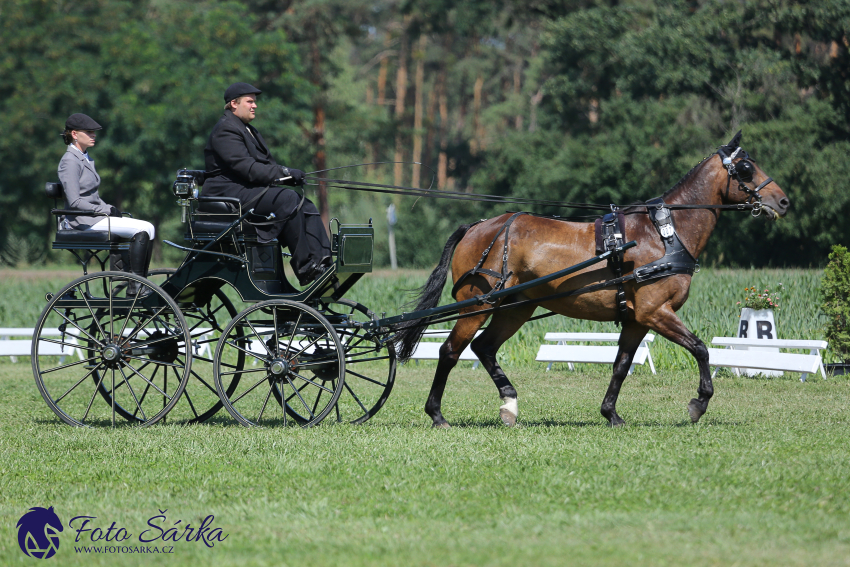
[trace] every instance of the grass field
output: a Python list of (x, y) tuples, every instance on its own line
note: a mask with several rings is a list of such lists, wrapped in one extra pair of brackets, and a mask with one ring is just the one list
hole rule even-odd
[(847, 379), (816, 380), (719, 378), (708, 414), (694, 427), (687, 418), (685, 404), (696, 388), (696, 377), (684, 371), (629, 378), (619, 408), (629, 425), (612, 431), (597, 412), (608, 377), (604, 370), (571, 374), (530, 369), (511, 373), (520, 394), (520, 426), (510, 430), (500, 425), (495, 390), (484, 372), (460, 367), (450, 382), (444, 409), (454, 429), (432, 430), (422, 408), (432, 372), (429, 368), (402, 367), (393, 396), (379, 415), (364, 426), (337, 425), (329, 420), (314, 429), (244, 429), (222, 416), (210, 425), (82, 430), (59, 424), (37, 394), (26, 363), (0, 367), (4, 395), (0, 399), (0, 565), (32, 564), (17, 547), (15, 523), (30, 506), (53, 506), (65, 524), (76, 515), (96, 516), (94, 527), (125, 527), (136, 541), (148, 519), (165, 510), (164, 530), (179, 521), (197, 526), (209, 513), (228, 538), (211, 549), (200, 543), (177, 541), (173, 552), (165, 558), (147, 555), (74, 553), (74, 532), (65, 527), (55, 565), (322, 565), (850, 565), (850, 471)]
[[(652, 344), (659, 375), (641, 368), (625, 382), (618, 409), (629, 425), (613, 431), (598, 413), (610, 370), (588, 365), (573, 372), (545, 370), (527, 358), (546, 330), (611, 330), (615, 328), (555, 318), (536, 323), (506, 346), (505, 365), (520, 395), (520, 426), (509, 430), (499, 422), (497, 392), (484, 371), (462, 363), (451, 376), (443, 408), (454, 428), (434, 431), (422, 410), (433, 372), (433, 363), (400, 367), (394, 392), (377, 417), (361, 427), (327, 421), (315, 428), (244, 429), (222, 412), (210, 423), (194, 426), (158, 425), (142, 430), (129, 427), (78, 429), (60, 423), (35, 389), (28, 358), (0, 364), (0, 565), (32, 564), (18, 548), (16, 522), (31, 506), (54, 507), (65, 527), (54, 565), (485, 565), (850, 565), (850, 419), (850, 379), (736, 378), (721, 372), (708, 413), (697, 426), (690, 423), (684, 406), (696, 392), (697, 378), (681, 349), (661, 339)], [(738, 318), (734, 303), (747, 285), (768, 286), (781, 281), (790, 291), (777, 319), (781, 337), (820, 338), (819, 322), (813, 299), (819, 275), (813, 271), (707, 271), (697, 277), (682, 316), (701, 338), (732, 334)], [(44, 301), (44, 292), (55, 291), (75, 273), (6, 273), (0, 280), (0, 326), (33, 326)], [(400, 312), (402, 291), (422, 284), (425, 272), (369, 275), (350, 295), (378, 311)], [(226, 539), (211, 548), (192, 540), (139, 542), (140, 533), (160, 534), (148, 521), (179, 536), (187, 523), (196, 529), (209, 514)], [(133, 535), (125, 542), (91, 542), (85, 533), (77, 544), (69, 519), (93, 515), (90, 527), (124, 529)], [(84, 545), (126, 547), (124, 553), (75, 552)], [(129, 551), (173, 546), (165, 558)]]

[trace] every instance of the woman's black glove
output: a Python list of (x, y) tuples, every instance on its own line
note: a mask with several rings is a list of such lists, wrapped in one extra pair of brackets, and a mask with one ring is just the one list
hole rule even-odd
[(110, 217), (114, 217), (121, 218), (122, 214), (120, 210), (114, 206), (110, 206), (110, 211), (109, 215)]

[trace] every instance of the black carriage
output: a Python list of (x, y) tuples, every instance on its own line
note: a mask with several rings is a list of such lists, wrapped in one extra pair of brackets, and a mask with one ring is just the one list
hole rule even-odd
[[(372, 271), (373, 225), (350, 225), (331, 220), (333, 266), (303, 291), (288, 283), (278, 242), (259, 242), (251, 222), (259, 220), (232, 198), (198, 196), (196, 186), (204, 172), (180, 169), (174, 188), (185, 224), (187, 247), (165, 241), (187, 253), (178, 268), (152, 271), (147, 278), (114, 270), (87, 273), (93, 259), (105, 270), (110, 256), (127, 249), (127, 243), (108, 232), (59, 230), (52, 248), (70, 250), (82, 264), (84, 275), (48, 298), (33, 335), (32, 364), (36, 385), (50, 408), (66, 423), (78, 426), (115, 424), (119, 418), (144, 427), (162, 421), (196, 423), (212, 418), (223, 406), (241, 425), (315, 425), (330, 415), (340, 421), (363, 423), (383, 406), (395, 381), (396, 359), (392, 344), (363, 326), (375, 317), (367, 307), (343, 297), (364, 274)], [(61, 197), (61, 184), (48, 184), (48, 196)], [(128, 293), (129, 281), (139, 282), (140, 292)], [(239, 312), (234, 304), (234, 298), (250, 305)], [(55, 209), (53, 214), (88, 213)]]

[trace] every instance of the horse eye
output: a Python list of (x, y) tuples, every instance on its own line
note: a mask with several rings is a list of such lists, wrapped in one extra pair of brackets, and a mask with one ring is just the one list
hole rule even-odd
[(735, 169), (738, 176), (742, 181), (747, 182), (751, 182), (753, 178), (755, 171), (754, 167), (751, 162), (745, 159), (741, 159), (735, 166)]

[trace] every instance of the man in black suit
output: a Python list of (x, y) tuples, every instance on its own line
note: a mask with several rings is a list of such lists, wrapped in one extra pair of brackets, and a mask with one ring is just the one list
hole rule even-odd
[(302, 286), (306, 285), (320, 276), (331, 263), (330, 245), (321, 217), (314, 204), (291, 189), (271, 187), (257, 201), (257, 196), (274, 182), (290, 185), (303, 185), (305, 172), (277, 164), (271, 155), (260, 133), (249, 123), (254, 119), (260, 90), (246, 83), (235, 83), (225, 91), (224, 98), (226, 104), (224, 113), (212, 130), (204, 151), (207, 176), (203, 191), (204, 196), (224, 196), (238, 198), (242, 204), (252, 206), (256, 215), (267, 217), (273, 213), (273, 220), (255, 226), (260, 242), (267, 242), (277, 237), (292, 253), (291, 265)]

